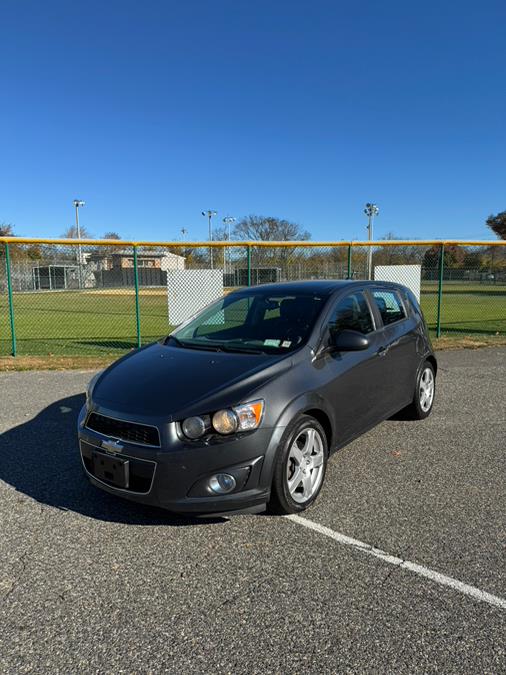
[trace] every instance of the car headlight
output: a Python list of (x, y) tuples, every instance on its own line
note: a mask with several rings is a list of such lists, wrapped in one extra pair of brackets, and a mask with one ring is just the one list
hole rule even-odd
[(264, 400), (258, 400), (227, 409), (223, 409), (218, 411), (211, 415), (195, 416), (185, 419), (181, 424), (182, 432), (190, 439), (195, 440), (203, 436), (213, 430), (222, 435), (228, 435), (242, 431), (250, 431), (255, 429), (259, 426), (263, 416), (264, 406)]
[(194, 440), (204, 435), (208, 427), (204, 418), (198, 416), (194, 416), (184, 420), (181, 425), (184, 434), (190, 439)]
[(239, 422), (236, 413), (232, 410), (224, 409), (215, 413), (212, 418), (212, 426), (218, 433), (225, 434), (231, 434), (238, 430)]
[(237, 416), (239, 421), (238, 428), (239, 430), (244, 431), (256, 429), (259, 426), (263, 416), (264, 406), (264, 400), (259, 400), (241, 405), (232, 409)]

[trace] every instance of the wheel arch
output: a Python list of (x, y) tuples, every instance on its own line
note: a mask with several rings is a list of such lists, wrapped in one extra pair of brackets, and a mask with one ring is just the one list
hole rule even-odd
[(332, 411), (325, 399), (315, 392), (308, 392), (290, 402), (283, 411), (280, 417), (279, 424), (285, 427), (289, 425), (291, 421), (299, 415), (306, 415), (311, 416), (317, 420), (323, 428), (325, 433), (329, 451), (333, 448), (336, 443), (337, 436)]
[(438, 366), (437, 364), (437, 360), (433, 354), (428, 354), (430, 355), (426, 356), (425, 361), (427, 361), (432, 365), (434, 369), (434, 373), (437, 374), (437, 370)]

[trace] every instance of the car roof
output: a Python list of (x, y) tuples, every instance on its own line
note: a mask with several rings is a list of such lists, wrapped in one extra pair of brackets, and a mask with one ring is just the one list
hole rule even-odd
[(242, 293), (254, 293), (261, 289), (267, 294), (314, 293), (326, 295), (330, 295), (340, 290), (356, 287), (376, 286), (380, 285), (396, 288), (403, 288), (403, 286), (394, 282), (380, 281), (356, 280), (325, 280), (315, 280), (295, 281), (263, 284), (239, 289), (235, 292)]

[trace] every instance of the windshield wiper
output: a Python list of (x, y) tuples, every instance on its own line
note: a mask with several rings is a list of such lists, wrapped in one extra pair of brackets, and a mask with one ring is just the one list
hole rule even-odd
[(258, 354), (265, 353), (264, 351), (256, 348), (238, 346), (234, 346), (225, 344), (220, 344), (220, 350), (227, 352), (236, 352), (254, 354)]
[(255, 354), (265, 353), (263, 350), (249, 347), (245, 347), (238, 345), (232, 345), (221, 343), (216, 343), (188, 342), (183, 342), (170, 333), (166, 338), (164, 344), (167, 344), (170, 339), (179, 347), (183, 348), (219, 352), (219, 351), (226, 352), (232, 352)]
[(226, 342), (221, 342), (215, 341), (211, 338), (207, 336), (202, 336), (202, 339), (208, 340), (212, 343), (222, 351), (229, 352), (234, 352), (249, 353), (256, 354), (265, 353), (265, 351), (258, 347), (249, 347), (243, 344), (239, 344), (233, 340), (230, 340)]

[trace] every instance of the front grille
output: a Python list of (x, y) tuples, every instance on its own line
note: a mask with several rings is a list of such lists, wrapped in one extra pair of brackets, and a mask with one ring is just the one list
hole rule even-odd
[(159, 430), (155, 427), (112, 418), (96, 413), (91, 413), (88, 418), (86, 423), (86, 427), (98, 433), (121, 440), (141, 445), (160, 446)]

